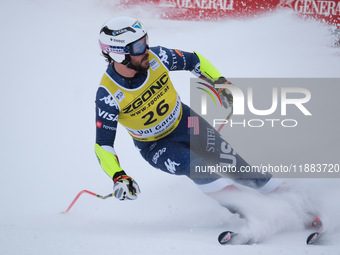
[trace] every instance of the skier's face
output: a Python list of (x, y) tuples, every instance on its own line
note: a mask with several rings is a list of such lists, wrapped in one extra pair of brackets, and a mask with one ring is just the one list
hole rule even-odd
[(150, 65), (149, 62), (149, 56), (148, 49), (146, 49), (145, 53), (142, 55), (134, 56), (130, 55), (131, 59), (131, 64), (135, 66), (138, 72), (140, 72), (145, 73), (148, 69)]

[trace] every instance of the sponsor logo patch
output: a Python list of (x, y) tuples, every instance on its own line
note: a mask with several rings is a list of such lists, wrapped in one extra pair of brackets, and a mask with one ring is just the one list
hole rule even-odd
[(121, 90), (119, 88), (116, 93), (114, 95), (115, 99), (116, 98), (118, 102), (121, 102), (125, 97), (125, 96)]
[(102, 122), (98, 121), (97, 120), (96, 125), (99, 129), (100, 128), (102, 127)]
[(160, 65), (157, 61), (156, 59), (152, 59), (151, 61), (150, 59), (150, 67), (154, 72)]

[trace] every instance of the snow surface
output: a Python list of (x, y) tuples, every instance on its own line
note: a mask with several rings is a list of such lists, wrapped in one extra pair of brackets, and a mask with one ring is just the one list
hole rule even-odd
[[(121, 202), (114, 199), (103, 200), (84, 194), (68, 214), (61, 214), (80, 190), (86, 189), (104, 195), (112, 192), (112, 183), (99, 166), (94, 153), (95, 128), (94, 121), (94, 100), (96, 89), (106, 65), (100, 54), (97, 39), (99, 29), (104, 22), (112, 16), (125, 14), (139, 17), (148, 28), (151, 44), (190, 51), (195, 50), (206, 56), (227, 77), (339, 77), (340, 59), (336, 54), (338, 50), (330, 47), (330, 40), (328, 28), (316, 22), (305, 22), (295, 17), (289, 12), (280, 12), (250, 20), (215, 22), (187, 22), (159, 20), (152, 10), (135, 9), (125, 10), (114, 6), (114, 1), (94, 0), (72, 1), (19, 0), (1, 2), (1, 76), (1, 117), (3, 121), (1, 129), (0, 216), (0, 255), (19, 254), (83, 254), (235, 254), (278, 254), (340, 254), (339, 211), (340, 181), (336, 179), (291, 180), (296, 191), (263, 197), (252, 193), (233, 198), (246, 203), (250, 221), (244, 232), (257, 233), (262, 241), (259, 245), (241, 246), (222, 246), (217, 243), (217, 236), (222, 230), (239, 228), (243, 222), (200, 192), (192, 182), (184, 177), (172, 176), (150, 168), (142, 159), (124, 130), (120, 127), (117, 139), (116, 148), (124, 169), (139, 182), (142, 192), (136, 201)], [(309, 247), (304, 244), (308, 232), (302, 227), (301, 218), (302, 207), (306, 204), (317, 204), (329, 236), (323, 245)], [(184, 102), (189, 102), (189, 88), (180, 84), (188, 84), (192, 75), (186, 71), (171, 74), (174, 83)]]

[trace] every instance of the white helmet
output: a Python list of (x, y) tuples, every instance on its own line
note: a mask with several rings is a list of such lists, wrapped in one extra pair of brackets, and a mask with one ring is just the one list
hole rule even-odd
[(127, 55), (140, 55), (144, 54), (148, 46), (147, 30), (141, 22), (133, 18), (125, 16), (120, 17), (116, 17), (109, 20), (105, 23), (100, 31), (99, 39), (99, 43), (101, 48), (103, 52), (107, 53), (115, 62), (122, 63), (125, 59)]

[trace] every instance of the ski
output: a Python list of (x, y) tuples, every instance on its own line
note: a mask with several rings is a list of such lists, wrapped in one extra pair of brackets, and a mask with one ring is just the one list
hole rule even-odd
[(315, 232), (311, 234), (307, 237), (306, 244), (309, 245), (314, 244), (320, 239), (321, 235), (322, 232)]
[[(246, 244), (251, 244), (255, 243), (253, 239), (242, 235), (242, 234), (231, 231), (223, 231), (218, 237), (218, 241), (221, 245)], [(319, 241), (323, 233), (323, 227), (322, 222), (320, 218), (316, 216), (312, 221), (310, 225), (310, 227), (315, 231), (308, 235), (308, 236), (306, 240), (306, 244), (308, 245), (315, 244)]]
[(250, 238), (241, 234), (242, 233), (237, 233), (230, 231), (223, 231), (218, 237), (218, 242), (222, 245), (250, 245), (255, 243), (252, 238)]
[(218, 240), (220, 244), (225, 245), (229, 243), (230, 243), (231, 240), (233, 236), (237, 235), (236, 233), (229, 231), (224, 231), (226, 232), (222, 232), (218, 237)]

